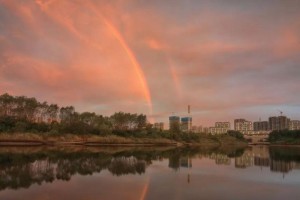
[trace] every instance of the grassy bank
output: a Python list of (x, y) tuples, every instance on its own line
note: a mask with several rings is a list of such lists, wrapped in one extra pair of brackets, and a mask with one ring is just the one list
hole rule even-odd
[(195, 141), (193, 142), (183, 143), (191, 146), (226, 146), (243, 147), (248, 146), (248, 144), (245, 140), (241, 140), (231, 136), (227, 135), (223, 134), (225, 135), (200, 135), (198, 139)]
[(13, 146), (22, 145), (26, 146), (35, 145), (83, 145), (94, 146), (101, 145), (99, 146), (119, 145), (138, 146), (136, 145), (145, 146), (149, 145), (166, 146), (178, 146), (182, 145), (197, 146), (222, 146), (226, 145), (237, 146), (246, 146), (247, 143), (230, 136), (226, 135), (215, 136), (209, 135), (201, 135), (196, 138), (198, 139), (185, 141), (183, 140), (176, 140), (164, 138), (160, 138), (144, 137), (140, 138), (132, 137), (124, 137), (113, 135), (106, 136), (88, 135), (83, 135), (65, 134), (61, 135), (55, 134), (48, 134), (26, 133), (0, 133), (0, 145)]
[(272, 131), (269, 135), (269, 140), (271, 145), (300, 145), (300, 130), (281, 130), (279, 131)]
[(284, 138), (280, 139), (281, 140), (271, 142), (270, 146), (271, 145), (300, 145), (300, 139), (288, 138)]

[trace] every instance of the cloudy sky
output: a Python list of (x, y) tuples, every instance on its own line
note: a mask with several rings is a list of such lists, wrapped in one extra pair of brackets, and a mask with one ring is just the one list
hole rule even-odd
[(191, 104), (193, 121), (195, 125), (211, 126), (216, 121), (231, 121), (235, 118), (245, 118), (249, 120), (267, 119), (270, 115), (279, 115), (279, 109), (292, 119), (300, 119), (300, 0), (294, 0), (159, 0), (34, 0), (0, 0), (0, 93), (8, 93), (15, 95), (35, 96), (38, 100), (62, 105), (74, 105), (77, 111), (94, 111), (99, 114), (108, 115), (118, 111), (148, 114), (150, 121), (168, 121), (167, 117), (173, 113), (182, 116), (187, 114), (187, 105)]

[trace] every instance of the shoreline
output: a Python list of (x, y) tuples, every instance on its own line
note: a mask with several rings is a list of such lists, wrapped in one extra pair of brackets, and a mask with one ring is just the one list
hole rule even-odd
[(232, 142), (223, 141), (207, 142), (193, 142), (175, 141), (171, 140), (165, 141), (161, 141), (162, 139), (139, 138), (135, 140), (130, 139), (129, 141), (96, 141), (98, 140), (90, 141), (63, 141), (35, 140), (13, 139), (0, 139), (0, 147), (20, 147), (25, 146), (23, 147), (46, 146), (73, 146), (98, 147), (96, 146), (103, 147), (119, 147), (117, 146), (124, 147), (163, 147), (161, 146), (170, 147), (195, 147), (199, 146), (212, 147), (228, 146), (245, 147), (249, 146), (247, 143), (239, 141)]
[(75, 141), (66, 142), (48, 141), (35, 141), (15, 140), (0, 140), (0, 146), (181, 146), (180, 143), (176, 142), (170, 143), (148, 142), (142, 143), (144, 142), (128, 143), (106, 143), (94, 141), (93, 142)]

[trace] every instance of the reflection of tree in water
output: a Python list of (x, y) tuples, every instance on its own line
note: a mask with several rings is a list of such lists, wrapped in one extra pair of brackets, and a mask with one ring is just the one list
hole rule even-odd
[(139, 160), (134, 157), (118, 157), (112, 159), (110, 165), (109, 163), (108, 169), (111, 173), (118, 176), (126, 174), (140, 174), (145, 173), (146, 165), (146, 161), (142, 160)]
[[(148, 149), (124, 151), (120, 151), (112, 153), (108, 152), (91, 152), (89, 151), (67, 152), (56, 150), (39, 151), (32, 153), (0, 153), (0, 190), (7, 188), (17, 189), (20, 188), (27, 188), (34, 184), (50, 183), (56, 180), (62, 180), (69, 181), (75, 174), (84, 175), (90, 175), (94, 173), (99, 173), (103, 170), (106, 169), (114, 175), (120, 176), (130, 174), (141, 174), (145, 173), (147, 167), (155, 160), (169, 159), (169, 168), (177, 170), (181, 167), (191, 166), (193, 159), (203, 157), (215, 160), (217, 164), (229, 164), (230, 157), (240, 156), (237, 160), (241, 166), (250, 165), (246, 163), (253, 163), (255, 165), (260, 163), (269, 164), (273, 166), (270, 170), (287, 172), (292, 168), (296, 168), (296, 164), (300, 159), (300, 150), (296, 149), (270, 148), (268, 155), (259, 155), (260, 151), (255, 155), (249, 154), (248, 150), (244, 151), (244, 149), (208, 148), (198, 148), (179, 148), (162, 150)], [(250, 156), (257, 158), (255, 162), (243, 158)], [(271, 162), (260, 161), (269, 157)], [(240, 157), (241, 153), (244, 157)], [(294, 164), (289, 164), (294, 161)]]
[(11, 188), (16, 189), (20, 187), (27, 188), (33, 183), (41, 184), (43, 182), (52, 182), (54, 179), (54, 169), (52, 165), (48, 163), (47, 159), (46, 161), (36, 161), (38, 162), (24, 164), (20, 163), (13, 165), (10, 167), (1, 168), (0, 173), (0, 189), (4, 189), (8, 187)]
[(26, 154), (18, 153), (20, 154), (0, 153), (0, 190), (8, 188), (16, 189), (21, 188), (27, 188), (34, 184), (41, 184), (44, 182), (52, 182), (55, 180), (60, 180), (69, 181), (71, 177), (77, 174), (84, 175), (91, 175), (94, 173), (100, 173), (103, 169), (107, 169), (114, 175), (119, 176), (129, 174), (142, 174), (146, 172), (146, 167), (150, 165), (152, 160), (159, 160), (159, 155), (164, 156), (169, 155), (169, 152), (150, 151), (150, 152), (137, 151), (128, 153), (127, 151), (113, 154), (107, 153), (78, 152), (66, 153), (59, 151), (49, 151), (49, 152)]
[(291, 148), (287, 147), (287, 148), (274, 147), (270, 147), (269, 150), (270, 157), (271, 159), (270, 166), (270, 170), (275, 172), (279, 172), (286, 173), (294, 169), (294, 168), (300, 161), (300, 149), (298, 148)]

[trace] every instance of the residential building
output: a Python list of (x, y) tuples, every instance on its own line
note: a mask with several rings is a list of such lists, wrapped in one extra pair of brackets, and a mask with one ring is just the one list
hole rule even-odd
[(216, 122), (215, 125), (216, 128), (225, 128), (230, 129), (230, 122)]
[(164, 123), (162, 122), (158, 122), (160, 123), (154, 123), (154, 128), (158, 130), (162, 130), (160, 131), (164, 130)]
[(180, 117), (178, 116), (170, 116), (169, 119), (169, 129), (172, 130), (176, 129), (180, 129)]
[(300, 130), (300, 120), (291, 120), (289, 124), (289, 130)]
[(234, 130), (238, 130), (238, 127), (236, 127), (240, 124), (238, 123), (242, 123), (246, 121), (245, 119), (235, 119), (234, 122)]
[(230, 131), (230, 122), (216, 122), (215, 125), (215, 127), (210, 127), (209, 129), (209, 133), (214, 134), (212, 135), (219, 134), (224, 134), (228, 132), (229, 129)]
[(253, 134), (253, 125), (251, 121), (248, 121), (244, 119), (236, 119), (235, 118), (234, 123), (235, 130), (240, 132), (244, 134)]
[(207, 127), (203, 127), (202, 130), (202, 132), (208, 134), (209, 132), (209, 128)]
[(264, 131), (268, 131), (269, 129), (269, 122), (267, 121), (258, 121), (253, 123), (254, 130), (255, 132)]
[(285, 116), (276, 116), (278, 117), (274, 116), (276, 117), (270, 117), (269, 120), (269, 129), (273, 131), (274, 130), (284, 130), (289, 129), (290, 123), (290, 119)]
[(184, 117), (182, 118), (181, 119), (181, 129), (183, 132), (187, 132), (191, 131), (192, 127), (192, 118), (190, 117)]
[(191, 131), (194, 133), (202, 133), (203, 131), (203, 130), (202, 126), (192, 126)]
[(229, 129), (227, 128), (221, 128), (213, 127), (209, 127), (209, 133), (210, 133), (214, 135), (220, 134), (224, 134), (228, 132)]

